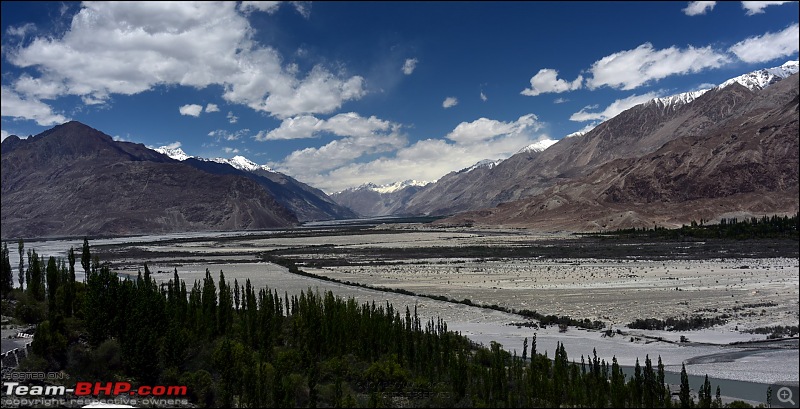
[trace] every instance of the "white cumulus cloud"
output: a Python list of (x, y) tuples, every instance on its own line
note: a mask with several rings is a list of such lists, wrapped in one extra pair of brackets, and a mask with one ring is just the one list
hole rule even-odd
[(557, 79), (558, 73), (555, 69), (540, 69), (539, 72), (530, 79), (531, 87), (524, 89), (521, 93), (522, 95), (531, 96), (536, 96), (545, 93), (560, 93), (580, 89), (584, 78), (580, 74), (573, 82), (568, 82), (562, 79)]
[[(201, 89), (213, 85), (219, 85), (227, 102), (244, 105), (280, 118), (302, 114), (330, 113), (349, 100), (359, 99), (366, 94), (363, 77), (346, 75), (344, 67), (337, 66), (336, 73), (319, 64), (304, 74), (293, 64), (285, 64), (279, 53), (268, 45), (258, 43), (253, 37), (255, 31), (248, 21), (246, 13), (257, 11), (274, 11), (275, 4), (267, 2), (247, 2), (237, 6), (236, 2), (85, 2), (78, 13), (74, 15), (69, 29), (58, 37), (35, 37), (19, 48), (4, 50), (7, 61), (16, 66), (37, 72), (34, 85), (29, 79), (17, 92), (29, 99), (43, 94), (50, 98), (77, 95), (87, 104), (103, 104), (114, 94), (132, 95), (165, 85), (178, 85)], [(292, 3), (301, 14), (308, 15), (311, 7), (305, 3)]]
[(309, 115), (284, 119), (280, 126), (268, 132), (259, 132), (255, 139), (263, 141), (272, 140), (312, 138), (323, 132), (327, 132), (339, 136), (366, 137), (399, 129), (400, 125), (374, 117), (365, 118), (353, 112), (339, 114), (326, 120), (319, 119)]
[(380, 184), (387, 184), (409, 179), (431, 181), (436, 180), (450, 172), (466, 168), (484, 159), (506, 159), (525, 147), (540, 141), (550, 139), (545, 135), (533, 135), (526, 133), (512, 133), (469, 144), (453, 143), (443, 139), (427, 139), (418, 141), (409, 146), (396, 150), (392, 156), (388, 154), (373, 160), (361, 163), (352, 162), (318, 174), (308, 175), (303, 180), (330, 193), (342, 190), (369, 182)]
[(589, 71), (593, 76), (587, 79), (587, 87), (593, 89), (603, 86), (607, 86), (624, 90), (631, 90), (653, 81), (676, 75), (699, 72), (706, 69), (717, 68), (730, 61), (728, 56), (709, 47), (696, 48), (692, 46), (682, 49), (673, 46), (665, 49), (655, 50), (651, 43), (645, 43), (634, 49), (618, 52), (602, 58), (594, 63)]
[[(514, 121), (503, 121), (481, 118), (475, 121), (462, 123), (457, 126), (442, 139), (423, 139), (408, 146), (405, 138), (399, 134), (399, 127), (394, 124), (382, 131), (373, 131), (373, 135), (350, 136), (331, 142), (320, 148), (311, 148), (295, 151), (279, 163), (269, 164), (274, 168), (330, 193), (369, 182), (384, 184), (410, 179), (433, 181), (450, 172), (468, 167), (483, 159), (504, 159), (514, 154), (524, 147), (549, 138), (535, 133), (542, 127), (534, 114), (527, 114)], [(319, 129), (318, 121), (309, 121), (304, 125), (306, 129)], [(366, 124), (365, 117), (351, 124)], [(364, 161), (364, 156), (378, 156), (380, 157)], [(378, 128), (378, 122), (373, 122), (374, 127)], [(358, 129), (370, 129), (366, 126)], [(350, 133), (355, 133), (351, 127)]]
[(260, 11), (265, 12), (269, 14), (273, 14), (277, 11), (280, 6), (282, 2), (278, 1), (242, 1), (239, 6), (240, 10), (244, 12)]
[(623, 99), (616, 100), (601, 111), (590, 112), (598, 107), (596, 106), (589, 106), (585, 107), (578, 112), (572, 114), (569, 120), (578, 122), (591, 121), (605, 121), (632, 107), (661, 96), (655, 92), (650, 92), (642, 95), (633, 95)]
[[(239, 6), (239, 10), (247, 14), (248, 14), (254, 11), (261, 11), (270, 14), (274, 14), (280, 7), (280, 6), (287, 2), (275, 1), (242, 1)], [(294, 1), (290, 2), (297, 12), (307, 19), (310, 17), (311, 7), (310, 2), (306, 1)]]
[(501, 135), (519, 134), (525, 132), (532, 132), (538, 130), (541, 126), (535, 114), (527, 114), (512, 122), (506, 122), (484, 118), (480, 118), (471, 122), (463, 122), (457, 125), (453, 131), (446, 135), (446, 138), (458, 143), (466, 144), (489, 140)]
[(202, 111), (203, 107), (197, 104), (187, 104), (179, 107), (179, 111), (181, 115), (188, 116), (198, 117)]
[(215, 104), (210, 103), (206, 105), (205, 112), (209, 113), (214, 112), (218, 112), (220, 111), (217, 105)]
[(227, 141), (233, 141), (238, 140), (245, 136), (249, 134), (250, 130), (247, 128), (232, 132), (226, 130), (220, 129), (209, 132), (208, 135), (214, 139), (219, 142), (224, 140)]
[(413, 73), (417, 65), (418, 61), (415, 57), (410, 59), (406, 59), (403, 65), (402, 70), (405, 75), (409, 75)]
[(63, 115), (53, 112), (52, 108), (48, 105), (35, 98), (27, 98), (19, 95), (10, 89), (2, 86), (0, 101), (2, 116), (23, 119), (33, 120), (39, 125), (44, 126), (59, 125), (70, 120)]
[(742, 1), (742, 6), (746, 11), (746, 15), (752, 15), (757, 14), (764, 13), (764, 9), (769, 6), (776, 5), (781, 5), (786, 3), (790, 3), (790, 1)]
[(320, 147), (311, 147), (292, 152), (279, 163), (271, 167), (303, 180), (314, 180), (325, 179), (321, 175), (331, 170), (350, 164), (355, 160), (367, 155), (392, 152), (407, 144), (407, 139), (398, 133), (392, 133), (387, 135), (377, 135), (350, 137), (334, 140)]
[(798, 42), (800, 42), (800, 26), (796, 23), (779, 32), (773, 33), (769, 33), (759, 36), (751, 37), (737, 43), (728, 49), (741, 60), (750, 63), (767, 62), (780, 57), (790, 56), (798, 52)]
[(442, 105), (444, 109), (450, 108), (458, 104), (458, 99), (454, 97), (448, 97), (443, 101)]
[(8, 35), (19, 37), (24, 37), (28, 34), (36, 31), (36, 26), (32, 23), (27, 23), (21, 26), (10, 26), (5, 30)]
[(685, 14), (689, 16), (701, 15), (705, 14), (713, 9), (717, 2), (715, 1), (693, 1), (688, 4), (686, 8), (682, 9)]

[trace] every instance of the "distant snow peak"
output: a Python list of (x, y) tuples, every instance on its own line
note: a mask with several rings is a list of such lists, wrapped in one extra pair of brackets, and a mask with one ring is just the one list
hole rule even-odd
[(798, 61), (788, 61), (779, 67), (767, 68), (751, 72), (728, 80), (719, 85), (719, 88), (723, 88), (734, 83), (738, 83), (752, 90), (759, 90), (769, 86), (800, 71)]
[(243, 156), (238, 155), (229, 160), (229, 164), (234, 167), (241, 170), (250, 171), (254, 171), (258, 169), (259, 165), (251, 161)]
[(171, 158), (181, 161), (191, 158), (194, 158), (203, 161), (209, 161), (218, 163), (227, 164), (235, 168), (240, 170), (252, 172), (260, 169), (268, 171), (275, 171), (267, 165), (259, 165), (255, 163), (243, 156), (237, 155), (230, 159), (218, 157), (209, 159), (205, 158), (195, 157), (188, 155), (180, 148), (172, 148), (165, 146), (154, 149), (154, 150)]
[[(781, 66), (772, 68), (767, 68), (755, 71), (732, 78), (720, 84), (717, 88), (723, 88), (732, 84), (738, 83), (752, 90), (758, 90), (763, 89), (773, 84), (798, 72), (798, 61), (788, 61)], [(703, 90), (692, 91), (665, 97), (652, 99), (649, 103), (653, 103), (663, 108), (674, 108), (691, 102), (711, 89), (701, 89)]]
[(180, 161), (183, 161), (192, 157), (185, 153), (180, 147), (174, 148), (170, 148), (166, 146), (163, 146), (158, 148), (154, 149), (155, 151), (168, 156), (173, 159)]
[(390, 184), (378, 185), (371, 182), (365, 183), (357, 187), (352, 187), (336, 193), (351, 192), (362, 190), (371, 190), (382, 194), (395, 192), (409, 186), (424, 186), (435, 182), (413, 180), (409, 179), (409, 180), (395, 182)]
[(516, 153), (531, 152), (541, 152), (545, 150), (554, 144), (558, 142), (557, 140), (549, 139), (543, 139), (545, 140), (538, 141), (527, 146), (523, 148)]
[(372, 190), (382, 194), (395, 192), (409, 186), (424, 186), (431, 182), (413, 180), (409, 180), (401, 181), (389, 184), (381, 185), (379, 186), (372, 183), (369, 183), (365, 185), (369, 190)]
[(461, 170), (459, 173), (467, 173), (472, 171), (476, 169), (485, 167), (491, 169), (496, 166), (504, 160), (502, 159), (494, 160), (488, 159), (484, 159), (469, 167)]
[(237, 169), (245, 171), (252, 172), (260, 169), (268, 171), (274, 171), (269, 166), (265, 165), (259, 165), (255, 163), (243, 156), (237, 155), (230, 159), (218, 157), (209, 160), (219, 163), (227, 164)]
[(671, 108), (676, 107), (687, 104), (693, 101), (711, 89), (701, 89), (703, 90), (691, 91), (682, 93), (666, 97), (652, 99), (651, 102), (656, 104), (664, 108)]
[(589, 131), (577, 131), (575, 132), (574, 132), (565, 136), (565, 138), (578, 137), (585, 135)]

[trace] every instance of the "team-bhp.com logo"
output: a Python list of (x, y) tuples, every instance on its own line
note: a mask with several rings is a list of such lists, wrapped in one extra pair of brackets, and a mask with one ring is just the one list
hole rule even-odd
[(148, 386), (140, 386), (134, 389), (130, 382), (77, 382), (74, 388), (67, 388), (64, 386), (56, 386), (52, 385), (44, 386), (32, 386), (20, 385), (19, 382), (4, 382), (5, 395), (10, 396), (28, 396), (32, 397), (45, 396), (66, 396), (69, 394), (79, 397), (92, 396), (113, 396), (124, 395), (144, 397), (150, 396), (159, 397), (182, 397), (187, 395), (187, 386), (166, 386), (162, 385)]
[(112, 400), (116, 403), (133, 404), (153, 404), (162, 403), (172, 405), (188, 403), (187, 396), (187, 386), (173, 385), (158, 385), (150, 386), (146, 385), (135, 387), (129, 382), (77, 382), (74, 388), (68, 388), (62, 385), (23, 385), (18, 382), (11, 382), (5, 381), (3, 385), (3, 403), (15, 406), (23, 405), (44, 404), (48, 406), (52, 404), (64, 404), (68, 402), (82, 404), (94, 402), (98, 399)]

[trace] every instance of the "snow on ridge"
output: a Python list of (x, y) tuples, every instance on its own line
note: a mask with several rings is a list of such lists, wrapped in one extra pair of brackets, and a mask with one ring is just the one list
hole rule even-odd
[(226, 161), (229, 164), (235, 168), (246, 171), (255, 171), (260, 167), (256, 164), (243, 156), (238, 155)]
[(425, 186), (431, 182), (413, 180), (409, 179), (410, 180), (401, 181), (390, 184), (388, 184), (377, 186), (373, 185), (370, 189), (379, 193), (391, 193), (402, 189), (409, 186)]
[(718, 88), (723, 88), (734, 83), (738, 83), (752, 90), (759, 90), (769, 86), (800, 71), (799, 63), (796, 59), (795, 61), (788, 61), (779, 67), (767, 68), (755, 71), (732, 78), (719, 85)]
[(268, 171), (273, 171), (273, 169), (266, 165), (259, 165), (255, 163), (243, 156), (237, 155), (230, 159), (223, 158), (219, 157), (210, 159), (207, 160), (223, 164), (227, 164), (237, 169), (250, 172), (253, 172), (260, 169)]
[(409, 186), (424, 186), (436, 182), (420, 181), (408, 179), (410, 180), (400, 181), (388, 184), (381, 185), (377, 185), (371, 182), (365, 183), (357, 187), (352, 187), (336, 193), (351, 192), (361, 190), (371, 190), (382, 194), (395, 192)]
[(691, 102), (711, 89), (703, 89), (701, 90), (691, 91), (678, 94), (666, 97), (656, 98), (650, 101), (653, 103), (655, 103), (663, 107), (673, 107), (682, 105), (687, 104)]
[[(730, 79), (717, 86), (716, 88), (723, 88), (733, 84), (738, 83), (752, 90), (758, 90), (763, 89), (771, 85), (800, 71), (798, 65), (798, 61), (788, 61), (779, 67), (767, 68), (744, 74)], [(691, 91), (665, 97), (655, 98), (648, 103), (654, 103), (666, 108), (675, 107), (686, 104), (691, 102), (711, 89), (700, 89), (702, 90)]]
[[(554, 144), (558, 142), (558, 140), (549, 139), (545, 139), (540, 141), (533, 143), (519, 150), (517, 153), (530, 152), (541, 152), (545, 150)], [(572, 134), (567, 137), (572, 135)]]
[(173, 159), (180, 161), (183, 161), (192, 157), (185, 153), (182, 149), (178, 148), (170, 148), (166, 146), (161, 146), (161, 147), (153, 149), (155, 151), (168, 156)]
[(163, 146), (152, 150), (168, 156), (173, 159), (183, 161), (190, 158), (194, 158), (203, 161), (209, 161), (223, 164), (227, 164), (237, 169), (245, 171), (252, 172), (260, 169), (272, 172), (275, 172), (272, 168), (266, 165), (259, 165), (255, 163), (243, 156), (237, 155), (230, 159), (219, 157), (209, 159), (187, 155), (181, 148), (170, 148), (166, 146)]
[(504, 160), (502, 159), (494, 160), (488, 159), (484, 159), (469, 167), (461, 170), (457, 173), (467, 173), (479, 168), (486, 167), (490, 169), (496, 166)]
[(574, 132), (565, 136), (564, 138), (579, 137), (584, 135), (589, 132), (587, 131), (578, 131)]

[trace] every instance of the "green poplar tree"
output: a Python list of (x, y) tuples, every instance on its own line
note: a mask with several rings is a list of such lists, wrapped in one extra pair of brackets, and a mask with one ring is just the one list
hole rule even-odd
[(8, 248), (7, 243), (3, 243), (2, 252), (2, 264), (1, 268), (2, 272), (0, 275), (0, 290), (2, 290), (3, 298), (6, 298), (13, 288), (13, 275), (9, 257), (9, 252)]
[(28, 291), (35, 300), (39, 301), (43, 301), (45, 297), (44, 284), (44, 274), (43, 276), (39, 257), (35, 250), (29, 250), (28, 253), (29, 258)]
[(217, 302), (216, 287), (213, 279), (210, 274), (210, 270), (206, 269), (206, 274), (203, 281), (202, 296), (202, 312), (204, 329), (208, 338), (212, 339), (216, 333), (217, 329), (217, 316), (216, 318)]
[(693, 401), (691, 396), (688, 378), (688, 375), (685, 368), (685, 364), (682, 364), (681, 377), (680, 391), (679, 396), (680, 408), (691, 408), (693, 405)]
[(64, 310), (65, 316), (70, 317), (73, 315), (76, 293), (75, 284), (75, 264), (76, 260), (74, 250), (71, 246), (68, 255), (69, 268), (67, 280), (64, 284), (65, 291)]
[(46, 272), (47, 291), (48, 309), (48, 315), (52, 318), (57, 313), (56, 304), (56, 293), (59, 287), (59, 271), (54, 257), (50, 256), (47, 263)]
[(90, 271), (91, 261), (92, 261), (88, 238), (85, 237), (83, 243), (82, 250), (81, 263), (87, 278), (89, 277)]
[(643, 403), (646, 408), (653, 408), (658, 395), (656, 377), (649, 355), (646, 355), (644, 375)]
[(661, 407), (665, 406), (667, 402), (671, 402), (671, 397), (668, 392), (665, 381), (665, 368), (660, 355), (659, 355), (658, 359), (658, 363), (656, 380), (658, 392), (657, 406)]
[(19, 259), (18, 276), (18, 280), (20, 285), (20, 289), (23, 289), (26, 277), (24, 269), (24, 243), (22, 239), (19, 239), (18, 244)]
[(701, 408), (710, 408), (712, 403), (711, 389), (711, 385), (707, 374), (705, 377), (704, 383), (701, 389), (701, 392), (699, 396), (699, 404)]
[(624, 380), (625, 376), (621, 369), (615, 356), (612, 359), (611, 382), (611, 406), (619, 408), (624, 407), (625, 403), (625, 382)]

